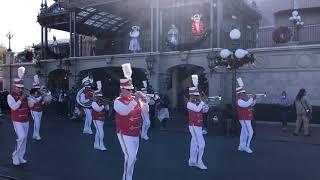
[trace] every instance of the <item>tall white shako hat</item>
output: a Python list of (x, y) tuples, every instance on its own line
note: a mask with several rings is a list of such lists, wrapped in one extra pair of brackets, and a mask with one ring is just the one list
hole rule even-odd
[(192, 76), (192, 80), (194, 87), (190, 87), (189, 90), (189, 95), (200, 95), (198, 88), (198, 75), (192, 75), (191, 78)]
[(120, 79), (120, 88), (123, 89), (134, 89), (132, 82), (131, 76), (132, 74), (131, 64), (129, 63), (125, 63), (127, 64), (122, 64), (122, 68), (124, 75), (127, 78), (123, 79)]
[(236, 94), (243, 93), (245, 93), (246, 92), (244, 88), (244, 84), (240, 76), (238, 79), (237, 77), (237, 82), (239, 86), (239, 87), (236, 88)]
[(85, 77), (82, 81), (83, 86), (88, 86), (86, 87), (90, 86), (91, 81), (88, 75), (87, 77)]
[(40, 89), (41, 87), (40, 88), (40, 83), (38, 75), (34, 75), (34, 79), (33, 86), (34, 89)]
[(96, 83), (97, 85), (97, 89), (94, 93), (95, 96), (101, 96), (99, 97), (103, 96), (102, 91), (102, 86), (101, 81), (97, 81)]
[(143, 88), (141, 88), (141, 91), (146, 94), (147, 94), (147, 81), (142, 81), (143, 85)]
[(20, 78), (14, 78), (13, 82), (14, 86), (18, 87), (22, 87), (23, 89), (24, 85), (23, 83), (23, 79), (25, 72), (25, 67), (22, 67), (22, 66), (18, 68), (18, 77)]

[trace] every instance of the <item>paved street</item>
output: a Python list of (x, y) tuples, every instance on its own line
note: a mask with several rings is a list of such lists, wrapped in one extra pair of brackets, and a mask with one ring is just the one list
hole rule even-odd
[[(278, 129), (271, 125), (266, 126), (258, 124), (256, 129), (257, 133), (251, 148), (256, 152), (251, 155), (237, 151), (238, 138), (234, 137), (212, 136), (207, 136), (204, 161), (209, 168), (206, 172), (187, 166), (190, 139), (190, 135), (182, 131), (153, 131), (149, 142), (141, 140), (134, 176), (134, 180), (232, 180), (236, 179), (241, 180), (318, 180), (320, 175), (319, 167), (320, 157), (320, 135), (316, 133), (320, 128), (313, 128), (313, 135), (309, 140), (303, 137), (293, 137), (288, 133), (278, 132), (285, 134), (282, 138), (277, 139), (275, 135)], [(44, 117), (41, 133), (43, 139), (40, 143), (30, 139), (32, 134), (29, 130), (29, 136), (26, 157), (28, 164), (18, 167), (12, 166), (11, 154), (15, 146), (15, 135), (10, 121), (6, 120), (0, 127), (0, 174), (10, 175), (25, 180), (121, 180), (123, 161), (122, 151), (110, 122), (105, 126), (105, 143), (108, 150), (104, 152), (93, 150), (93, 136), (82, 135), (82, 123), (63, 119), (57, 119), (53, 118)]]

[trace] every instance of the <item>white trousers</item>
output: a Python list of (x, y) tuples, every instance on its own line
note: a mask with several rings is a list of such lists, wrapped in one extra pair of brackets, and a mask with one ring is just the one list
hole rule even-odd
[(31, 114), (34, 121), (33, 137), (34, 138), (41, 138), (40, 136), (40, 132), (39, 134), (41, 124), (42, 112), (32, 111), (31, 110)]
[(16, 147), (15, 150), (12, 155), (13, 155), (13, 158), (19, 158), (19, 159), (23, 158), (26, 151), (27, 137), (28, 136), (29, 122), (23, 122), (25, 123), (19, 122), (17, 122), (13, 121), (14, 130), (15, 130), (17, 137), (16, 141), (17, 141)]
[(97, 120), (93, 120), (96, 130), (94, 145), (94, 147), (98, 147), (100, 148), (105, 147), (104, 144), (104, 140), (103, 142), (104, 136), (104, 131), (103, 127), (104, 125), (104, 121)]
[(148, 134), (148, 129), (149, 129), (151, 124), (150, 119), (149, 113), (147, 112), (143, 112), (142, 115), (143, 122), (142, 126), (141, 137), (148, 137), (147, 132)]
[(202, 158), (202, 157), (204, 153), (205, 143), (205, 141), (203, 136), (202, 127), (194, 126), (189, 126), (189, 129), (192, 136), (191, 141), (190, 148), (190, 152), (189, 163), (194, 163), (201, 164), (203, 163)]
[(92, 109), (86, 108), (84, 108), (85, 116), (86, 114), (85, 118), (85, 122), (83, 132), (92, 132), (91, 126), (92, 122)]
[(135, 137), (123, 135), (119, 133), (117, 133), (118, 138), (125, 158), (124, 163), (124, 169), (123, 176), (122, 180), (132, 180), (133, 173), (134, 169), (134, 165), (136, 160), (136, 156), (138, 151), (139, 145), (139, 137)]
[(250, 145), (253, 134), (253, 129), (251, 124), (251, 120), (239, 120), (241, 125), (240, 142), (239, 146), (242, 148), (250, 148)]

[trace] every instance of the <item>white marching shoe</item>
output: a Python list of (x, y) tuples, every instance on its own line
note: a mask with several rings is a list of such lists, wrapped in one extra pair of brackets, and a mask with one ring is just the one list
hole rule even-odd
[(94, 149), (100, 150), (100, 147), (98, 143), (94, 143)]
[(206, 167), (203, 163), (199, 163), (198, 162), (197, 167), (202, 170), (207, 170), (208, 169), (207, 166)]
[(27, 159), (26, 161), (25, 159), (21, 157), (20, 159), (19, 157), (19, 161), (22, 165), (23, 164), (27, 163)]
[(144, 135), (140, 137), (145, 140), (149, 140), (149, 137), (147, 135)]
[(202, 132), (202, 134), (206, 135), (208, 133), (206, 129), (203, 129)]
[(17, 166), (20, 165), (20, 162), (18, 157), (14, 156), (12, 158), (13, 165)]
[(254, 152), (248, 147), (246, 147), (245, 149), (245, 153), (246, 152), (250, 154)]
[(238, 146), (238, 151), (245, 151), (245, 148), (241, 146)]
[(189, 160), (188, 165), (191, 167), (197, 167), (197, 164), (194, 162), (190, 162)]
[(102, 151), (106, 151), (107, 149), (103, 144), (99, 149)]

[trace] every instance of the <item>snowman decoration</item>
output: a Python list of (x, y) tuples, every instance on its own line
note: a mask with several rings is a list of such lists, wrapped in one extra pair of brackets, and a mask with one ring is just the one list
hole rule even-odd
[(179, 45), (178, 44), (178, 36), (179, 32), (175, 25), (173, 24), (172, 23), (171, 27), (168, 32), (168, 38), (169, 42), (175, 46)]
[(194, 14), (191, 18), (192, 22), (192, 31), (194, 38), (195, 41), (200, 40), (201, 37), (204, 31), (204, 27), (203, 22), (201, 19), (202, 15), (197, 13), (198, 14)]
[(129, 50), (133, 52), (134, 53), (141, 50), (140, 45), (138, 40), (140, 33), (140, 27), (138, 26), (132, 26), (132, 29), (130, 33), (129, 34), (131, 38), (130, 44), (129, 46)]

